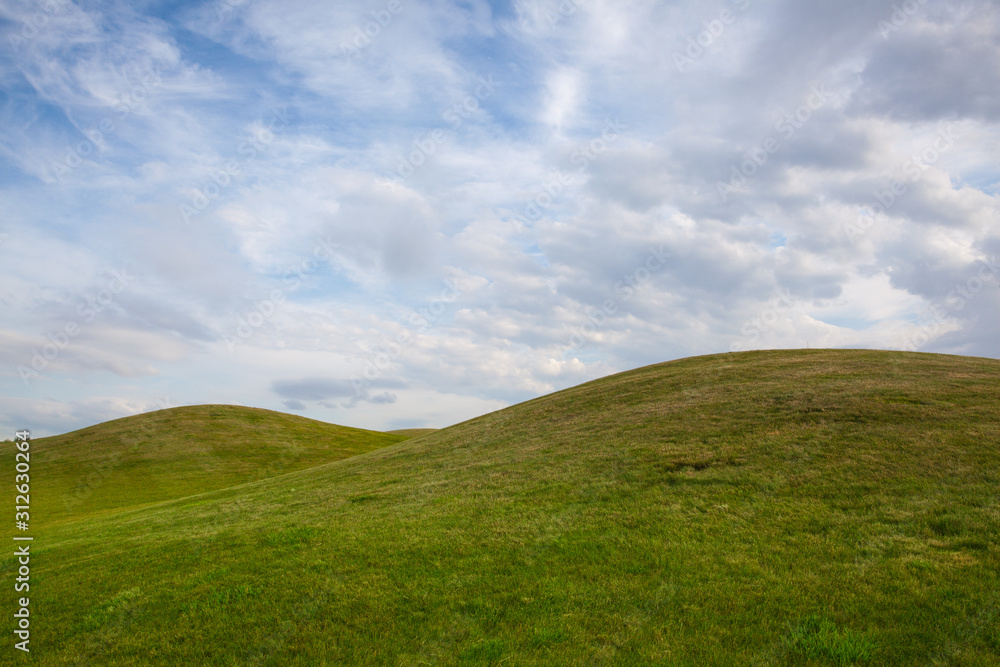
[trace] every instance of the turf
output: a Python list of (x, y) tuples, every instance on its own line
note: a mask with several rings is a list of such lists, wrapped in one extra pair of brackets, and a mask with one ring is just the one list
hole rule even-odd
[[(404, 436), (344, 427), (272, 411), (231, 405), (207, 405), (172, 408), (111, 421), (67, 434), (33, 440), (31, 449), (32, 463), (38, 473), (32, 480), (34, 521), (47, 525), (101, 511), (115, 510), (179, 498), (257, 480), (334, 461), (399, 442)], [(3, 459), (6, 470), (14, 470), (10, 448)]]
[[(32, 561), (32, 662), (41, 665), (343, 665), (1000, 665), (1000, 360), (912, 353), (806, 350), (737, 353), (679, 360), (615, 375), (351, 458), (195, 496), (38, 526)], [(134, 478), (123, 475), (107, 481), (127, 489)]]
[(387, 433), (402, 435), (408, 438), (416, 437), (433, 433), (439, 429), (432, 428), (411, 428), (407, 429), (400, 429), (387, 431)]

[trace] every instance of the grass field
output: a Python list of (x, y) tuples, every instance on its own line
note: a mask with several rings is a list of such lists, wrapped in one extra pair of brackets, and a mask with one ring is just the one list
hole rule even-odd
[[(184, 418), (156, 425), (149, 438), (171, 438), (170, 456), (141, 456), (129, 472), (109, 475), (89, 510), (35, 523), (31, 583), (32, 665), (123, 665), (998, 665), (1000, 652), (1000, 361), (940, 355), (869, 351), (800, 350), (727, 354), (678, 360), (604, 378), (393, 445), (370, 436), (365, 453), (315, 465), (272, 477), (266, 470), (284, 431), (262, 430), (259, 442), (232, 412), (230, 426), (246, 436), (233, 458), (218, 456), (227, 477), (206, 475), (190, 488), (168, 479), (199, 453), (197, 441), (180, 436)], [(39, 495), (71, 486), (94, 448), (124, 446), (97, 436), (71, 453), (39, 440), (32, 502), (58, 504)], [(300, 445), (322, 458), (312, 436), (302, 433)], [(5, 442), (0, 459), (13, 470), (11, 446)], [(29, 662), (3, 646), (1, 660)], [(16, 561), (7, 555), (1, 564), (11, 578)], [(4, 633), (11, 638), (11, 615), (4, 612)], [(287, 416), (289, 430), (309, 421)], [(6, 484), (2, 502), (15, 503)]]
[(67, 434), (34, 440), (31, 449), (34, 465), (45, 472), (32, 480), (34, 499), (32, 506), (35, 522), (47, 525), (97, 512), (123, 509), (233, 486), (331, 462), (399, 442), (411, 436), (349, 428), (267, 410), (227, 405), (207, 405), (175, 408), (115, 420)]
[(408, 438), (416, 437), (432, 433), (438, 430), (433, 428), (412, 428), (408, 429), (401, 429), (389, 431), (387, 433), (402, 435)]

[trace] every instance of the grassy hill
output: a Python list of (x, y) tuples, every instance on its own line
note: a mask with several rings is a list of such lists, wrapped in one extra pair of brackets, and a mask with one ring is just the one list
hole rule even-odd
[[(1000, 361), (913, 353), (806, 350), (727, 354), (679, 360), (605, 378), (358, 456), (211, 493), (39, 527), (32, 553), (32, 662), (39, 665), (421, 665), (998, 665), (1000, 656)], [(6, 575), (16, 567), (9, 555), (2, 563)], [(130, 484), (124, 474), (106, 483)]]
[(389, 433), (403, 435), (409, 438), (416, 437), (429, 434), (439, 430), (434, 428), (411, 428), (407, 429), (401, 429), (386, 431)]
[[(62, 435), (33, 440), (31, 451), (34, 466), (32, 514), (36, 523), (49, 525), (68, 518), (179, 498), (257, 480), (334, 461), (399, 442), (406, 437), (344, 427), (268, 410), (226, 405), (206, 405), (174, 408), (123, 418)], [(3, 451), (4, 470), (13, 470), (13, 448), (8, 443)]]

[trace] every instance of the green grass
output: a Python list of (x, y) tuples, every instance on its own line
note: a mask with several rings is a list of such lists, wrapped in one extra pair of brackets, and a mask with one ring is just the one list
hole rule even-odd
[[(1000, 366), (996, 360), (910, 353), (811, 350), (737, 353), (679, 360), (605, 378), (367, 453), (272, 478), (152, 505), (75, 517), (37, 527), (32, 559), (32, 662), (41, 665), (438, 665), (1000, 665)], [(126, 494), (134, 477), (123, 475), (107, 480)], [(16, 567), (9, 555), (1, 563), (6, 576)], [(32, 470), (40, 482), (49, 470), (40, 464)], [(10, 613), (1, 628), (10, 638)]]
[(436, 432), (439, 429), (431, 428), (411, 428), (407, 429), (402, 429), (387, 431), (387, 433), (402, 435), (408, 438), (416, 437)]
[[(32, 479), (32, 517), (35, 523), (48, 525), (96, 512), (115, 510), (174, 499), (254, 481), (334, 461), (402, 441), (404, 436), (344, 427), (268, 410), (226, 405), (209, 405), (173, 408), (110, 421), (67, 434), (32, 440), (31, 463), (36, 473)], [(5, 470), (13, 470), (12, 445), (6, 444), (2, 460)]]
[(799, 656), (806, 659), (841, 665), (850, 665), (869, 661), (875, 654), (876, 645), (871, 636), (849, 630), (839, 631), (833, 623), (819, 616), (813, 615), (800, 622), (791, 625), (785, 643), (790, 655)]

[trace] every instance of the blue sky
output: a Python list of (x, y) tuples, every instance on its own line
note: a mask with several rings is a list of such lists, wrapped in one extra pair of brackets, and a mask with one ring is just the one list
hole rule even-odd
[(303, 2), (244, 0), (177, 3), (51, 2), (0, 2), (0, 310), (0, 427), (52, 434), (165, 406), (234, 402), (374, 429), (446, 425), (616, 371), (692, 355), (760, 348), (861, 347), (1000, 357), (1000, 53), (1000, 8), (989, 2), (799, 2), (795, 1), (637, 2), (599, 0)]

